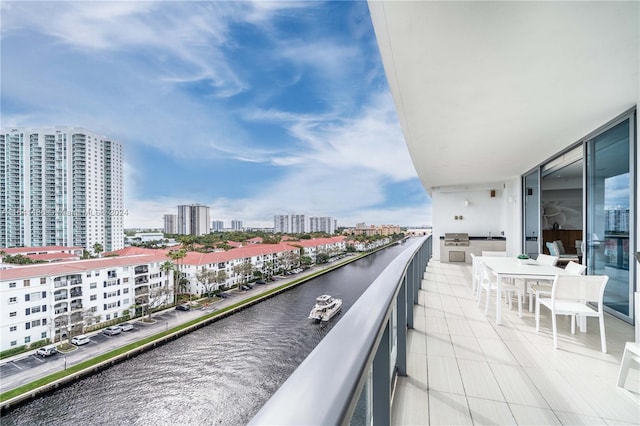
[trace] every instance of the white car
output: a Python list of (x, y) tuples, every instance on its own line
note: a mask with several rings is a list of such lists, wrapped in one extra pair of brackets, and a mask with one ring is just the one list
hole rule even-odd
[(36, 354), (37, 355), (44, 357), (49, 357), (47, 356), (53, 355), (57, 353), (57, 349), (55, 345), (48, 345), (37, 349)]
[(127, 322), (119, 324), (119, 326), (123, 332), (129, 331), (134, 329), (133, 325), (130, 323), (125, 323)]
[(122, 331), (121, 327), (117, 325), (115, 326), (110, 326), (104, 329), (103, 332), (105, 334), (110, 336), (120, 334)]
[(71, 339), (71, 343), (77, 346), (80, 346), (91, 342), (88, 336), (84, 335), (79, 335), (77, 336), (76, 336)]

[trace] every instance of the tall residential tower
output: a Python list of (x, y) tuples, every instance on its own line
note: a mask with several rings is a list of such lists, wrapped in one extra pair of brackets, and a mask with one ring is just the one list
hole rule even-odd
[(196, 204), (189, 205), (178, 205), (177, 224), (177, 233), (185, 235), (204, 235), (209, 233), (210, 218), (209, 207), (207, 206)]
[(3, 128), (0, 135), (0, 228), (0, 247), (39, 246), (81, 246), (90, 251), (95, 243), (101, 244), (106, 252), (124, 247), (123, 216), (127, 214), (123, 204), (123, 150), (121, 144), (82, 128), (57, 127), (53, 128)]

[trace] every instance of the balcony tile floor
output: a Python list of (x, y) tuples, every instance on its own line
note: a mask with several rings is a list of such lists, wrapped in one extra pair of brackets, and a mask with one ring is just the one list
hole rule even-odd
[(559, 316), (558, 329), (559, 349), (554, 351), (548, 311), (541, 311), (541, 333), (535, 333), (535, 316), (524, 307), (522, 318), (518, 318), (515, 300), (513, 309), (503, 308), (503, 326), (495, 325), (495, 300), (486, 318), (471, 294), (471, 269), (469, 265), (431, 261), (424, 275), (418, 305), (414, 306), (414, 327), (408, 334), (407, 376), (398, 378), (392, 410), (392, 423), (398, 425), (496, 425), (507, 424), (540, 425), (553, 424), (576, 425), (611, 425), (640, 424), (640, 383), (637, 363), (631, 367), (624, 392), (616, 387), (617, 375), (625, 342), (634, 339), (632, 326), (611, 316), (605, 318), (608, 354), (601, 353), (597, 319), (589, 319), (588, 332), (571, 334), (569, 320)]

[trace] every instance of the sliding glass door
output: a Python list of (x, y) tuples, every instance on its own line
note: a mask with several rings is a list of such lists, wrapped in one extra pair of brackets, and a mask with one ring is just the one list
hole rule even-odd
[(633, 204), (633, 195), (631, 138), (634, 123), (632, 115), (600, 133), (586, 142), (586, 228), (585, 232), (587, 271), (588, 275), (608, 275), (609, 279), (605, 292), (604, 302), (609, 311), (628, 320), (631, 318), (631, 303), (633, 291), (633, 281), (630, 275), (630, 267), (633, 271), (633, 258), (630, 254), (630, 236), (632, 232), (633, 219), (630, 215), (630, 208)]

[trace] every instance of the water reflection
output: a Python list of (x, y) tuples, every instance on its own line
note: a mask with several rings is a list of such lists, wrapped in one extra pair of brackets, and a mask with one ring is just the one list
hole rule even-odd
[(404, 246), (394, 246), (313, 280), (303, 285), (129, 360), (16, 409), (2, 418), (2, 425), (43, 425), (47, 424), (82, 425), (172, 425), (177, 424), (200, 425), (239, 425), (247, 423), (341, 317), (337, 317), (329, 323), (315, 324), (307, 318), (317, 296), (326, 293), (343, 299), (343, 315), (387, 264), (403, 250)]

